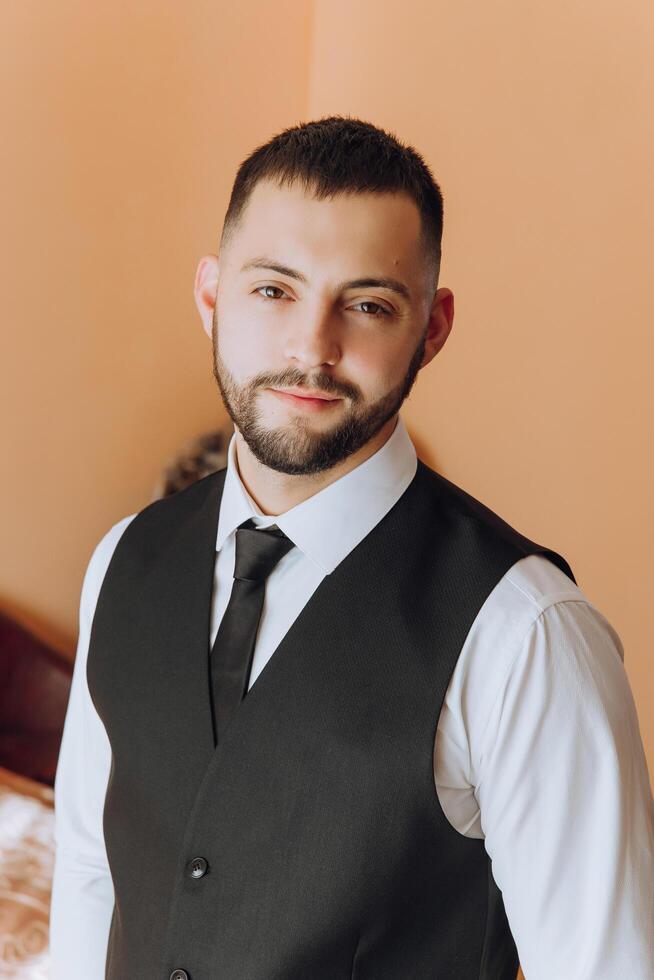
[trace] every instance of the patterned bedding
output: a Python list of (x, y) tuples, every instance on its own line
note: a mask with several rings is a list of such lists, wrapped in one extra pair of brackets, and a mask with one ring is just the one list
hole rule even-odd
[(50, 898), (54, 859), (54, 792), (50, 787), (0, 766), (0, 977), (7, 980), (47, 980), (49, 973), (48, 932)]

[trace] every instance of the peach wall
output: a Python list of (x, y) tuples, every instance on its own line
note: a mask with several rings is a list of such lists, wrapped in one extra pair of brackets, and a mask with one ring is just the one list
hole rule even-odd
[(235, 169), (252, 148), (305, 113), (311, 6), (291, 0), (276, 1), (274, 18), (265, 3), (222, 4), (211, 1), (140, 0), (135, 4), (43, 0), (3, 5), (0, 15), (0, 65), (6, 136), (1, 163), (4, 268), (3, 345), (9, 354), (0, 367), (2, 443), (7, 475), (1, 485), (3, 560), (0, 564), (0, 603), (73, 655), (81, 581), (93, 547), (112, 523), (146, 505), (163, 463), (188, 438), (227, 419), (211, 373), (211, 345), (203, 331), (193, 298), (194, 271), (201, 255), (216, 251)]
[(346, 0), (234, 4), (142, 0), (137, 4), (51, 2), (5, 5), (2, 11), (2, 85), (8, 141), (2, 158), (4, 306), (2, 383), (4, 446), (2, 604), (73, 650), (81, 579), (92, 548), (111, 523), (145, 505), (162, 463), (187, 438), (225, 418), (211, 374), (210, 351), (191, 298), (197, 258), (215, 249), (236, 165), (252, 148), (286, 125), (334, 112), (354, 114), (391, 129), (424, 153), (444, 191), (446, 212), (442, 282), (455, 292), (455, 327), (444, 349), (421, 376), (403, 414), (424, 459), (487, 503), (523, 532), (565, 554), (583, 590), (620, 632), (652, 772), (654, 756), (654, 677), (650, 636), (653, 470), (651, 455), (652, 276), (654, 129), (652, 112), (654, 10), (649, 3), (485, 4)]

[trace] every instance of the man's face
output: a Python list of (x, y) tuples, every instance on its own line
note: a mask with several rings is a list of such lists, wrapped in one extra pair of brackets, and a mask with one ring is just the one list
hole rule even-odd
[[(424, 256), (420, 251), (420, 217), (413, 200), (404, 194), (352, 194), (319, 201), (298, 185), (282, 187), (263, 180), (254, 189), (239, 225), (212, 273), (218, 277), (211, 323), (215, 376), (226, 409), (253, 455), (266, 467), (288, 474), (308, 474), (326, 471), (367, 444), (398, 411), (423, 364), (430, 326), (439, 321), (443, 333), (444, 315), (434, 318)], [(322, 399), (308, 399), (280, 393), (279, 388), (322, 394)], [(212, 270), (200, 264), (196, 284), (210, 281)], [(387, 280), (386, 284), (363, 283), (372, 280)], [(429, 350), (427, 361), (437, 352)]]

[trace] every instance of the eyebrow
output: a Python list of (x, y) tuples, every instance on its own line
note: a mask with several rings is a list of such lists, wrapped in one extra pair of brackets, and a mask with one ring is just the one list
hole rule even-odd
[[(412, 300), (408, 286), (398, 280), (387, 277), (378, 278), (374, 277), (363, 277), (340, 283), (338, 289), (342, 291), (353, 289), (373, 287), (386, 289), (396, 293), (408, 301)], [(278, 263), (266, 257), (258, 257), (244, 264), (240, 271), (241, 273), (255, 269), (264, 269), (273, 271), (298, 281), (308, 286), (308, 278), (298, 271)]]

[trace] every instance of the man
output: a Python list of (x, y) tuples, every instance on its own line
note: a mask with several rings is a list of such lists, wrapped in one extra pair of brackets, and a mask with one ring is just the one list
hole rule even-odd
[(453, 294), (438, 284), (442, 217), (441, 192), (419, 153), (369, 123), (331, 116), (283, 131), (253, 153), (238, 169), (218, 253), (199, 262), (194, 291), (204, 329), (213, 341), (215, 379), (234, 427), (226, 468), (120, 521), (106, 533), (91, 558), (82, 590), (79, 644), (56, 781), (57, 845), (51, 924), (54, 979), (293, 980), (514, 979), (520, 961), (527, 980), (643, 980), (654, 976), (654, 802), (619, 635), (579, 589), (565, 557), (526, 538), (489, 509), (418, 460), (399, 412), (418, 374), (444, 346), (453, 323)]

